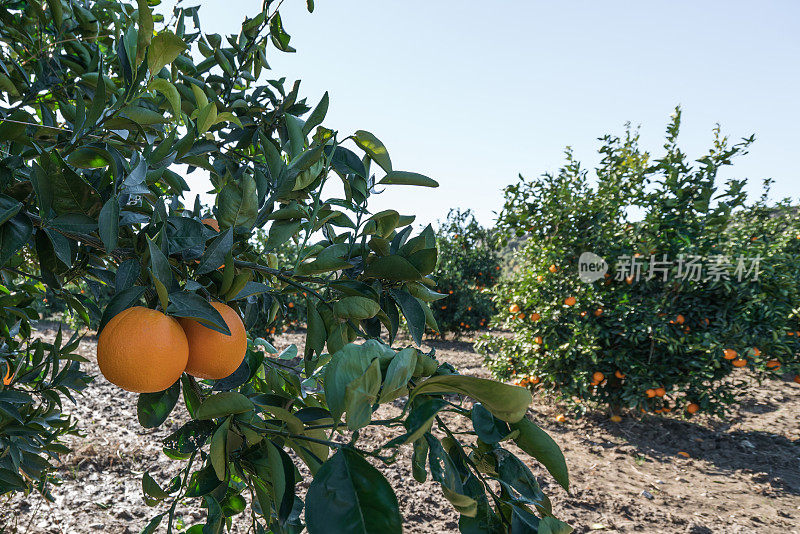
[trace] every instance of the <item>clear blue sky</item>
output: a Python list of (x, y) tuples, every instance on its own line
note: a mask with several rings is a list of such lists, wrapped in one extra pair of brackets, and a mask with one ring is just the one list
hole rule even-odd
[[(797, 168), (800, 145), (800, 2), (706, 1), (633, 2), (611, 1), (433, 1), (375, 2), (347, 0), (317, 0), (314, 14), (305, 11), (305, 0), (285, 0), (281, 13), (297, 54), (274, 54), (269, 58), (275, 78), (302, 79), (301, 91), (313, 106), (327, 89), (332, 100), (326, 124), (346, 134), (358, 129), (370, 130), (386, 144), (396, 169), (418, 171), (441, 182), (437, 191), (395, 185), (375, 201), (374, 208), (405, 206), (424, 223), (443, 218), (450, 207), (472, 208), (485, 224), (502, 205), (502, 187), (516, 180), (517, 175), (533, 176), (559, 168), (566, 144), (589, 166), (596, 163), (597, 136), (622, 132), (625, 121), (641, 126), (642, 146), (658, 154), (669, 115), (677, 103), (684, 107), (682, 145), (691, 156), (698, 157), (710, 146), (713, 127), (718, 121), (733, 140), (755, 133), (757, 140), (749, 155), (737, 162), (730, 177), (752, 179), (751, 191), (759, 192), (762, 178), (775, 178), (773, 197), (800, 196), (800, 173)], [(207, 32), (237, 33), (244, 16), (257, 13), (261, 2), (250, 0), (202, 0), (201, 17)], [(159, 9), (170, 9), (175, 0), (166, 0)]]

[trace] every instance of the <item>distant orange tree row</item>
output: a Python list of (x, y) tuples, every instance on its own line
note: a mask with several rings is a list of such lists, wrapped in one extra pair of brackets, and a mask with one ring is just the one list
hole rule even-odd
[(790, 202), (768, 203), (769, 181), (765, 182), (763, 198), (748, 204), (744, 180), (724, 180), (719, 176), (735, 158), (746, 153), (754, 138), (732, 144), (715, 128), (712, 149), (692, 162), (677, 144), (681, 116), (679, 108), (668, 126), (663, 155), (655, 158), (640, 148), (637, 134), (628, 129), (624, 137), (604, 136), (600, 150), (601, 159), (594, 181), (570, 152), (559, 173), (521, 181), (505, 189), (506, 201), (497, 225), (505, 239), (528, 236), (515, 259), (518, 268), (494, 289), (493, 299), (500, 311), (491, 326), (512, 331), (514, 336), (486, 335), (477, 343), (494, 375), (530, 387), (552, 390), (581, 409), (607, 404), (614, 413), (624, 409), (647, 412), (722, 413), (752, 377), (800, 380), (800, 324), (797, 313), (800, 308), (800, 220)]

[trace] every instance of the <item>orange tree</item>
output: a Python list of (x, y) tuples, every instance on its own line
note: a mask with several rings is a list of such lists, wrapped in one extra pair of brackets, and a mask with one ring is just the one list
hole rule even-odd
[(450, 211), (447, 218), (437, 230), (437, 241), (439, 257), (433, 276), (437, 283), (437, 289), (448, 297), (432, 304), (433, 315), (441, 333), (451, 332), (458, 335), (466, 331), (484, 329), (496, 311), (488, 290), (495, 285), (501, 274), (500, 261), (490, 230), (480, 225), (469, 210), (463, 211), (455, 209)]
[[(395, 493), (375, 465), (394, 462), (401, 447), (412, 446), (414, 478), (432, 477), (459, 512), (461, 529), (470, 532), (566, 532), (571, 529), (553, 517), (550, 504), (526, 465), (504, 447), (509, 439), (541, 461), (564, 487), (568, 486), (564, 459), (555, 443), (525, 416), (531, 393), (521, 388), (461, 375), (419, 348), (424, 329), (434, 323), (427, 303), (437, 298), (429, 275), (436, 265), (435, 236), (430, 229), (412, 236), (411, 218), (393, 210), (371, 213), (366, 206), (375, 184), (437, 186), (429, 177), (394, 169), (386, 148), (373, 134), (362, 130), (346, 136), (322, 125), (328, 105), (327, 93), (312, 110), (299, 95), (299, 84), (266, 77), (269, 53), (293, 51), (276, 6), (267, 0), (261, 12), (243, 22), (240, 34), (224, 36), (201, 31), (197, 8), (176, 8), (166, 25), (147, 2), (32, 0), (5, 3), (0, 13), (0, 148), (0, 369), (0, 493), (35, 490), (49, 497), (51, 459), (68, 450), (59, 439), (76, 428), (61, 406), (91, 380), (82, 369), (78, 333), (47, 341), (32, 337), (32, 322), (39, 318), (33, 303), (46, 293), (99, 332), (98, 363), (108, 379), (138, 392), (138, 420), (147, 428), (161, 425), (182, 395), (185, 402), (184, 424), (164, 441), (164, 452), (178, 463), (178, 474), (162, 485), (146, 472), (141, 480), (146, 502), (157, 510), (145, 533), (172, 522), (178, 503), (197, 498), (208, 511), (204, 526), (194, 525), (190, 532), (220, 532), (249, 504), (254, 532), (336, 532), (401, 532), (402, 521)], [(304, 293), (309, 325), (302, 353), (294, 346), (278, 354), (265, 339), (244, 334), (253, 309), (266, 299), (282, 300), (288, 286)], [(188, 188), (178, 169), (207, 171), (215, 192), (212, 220), (198, 202), (188, 208), (180, 200)], [(364, 449), (358, 435), (371, 424), (394, 430), (394, 437), (377, 450)], [(102, 308), (92, 294), (77, 289), (90, 280), (114, 293)], [(390, 419), (372, 420), (378, 405), (401, 399), (403, 409)], [(300, 461), (313, 475), (304, 502), (298, 496)], [(399, 347), (395, 337), (403, 316), (415, 344)], [(281, 263), (271, 253), (288, 243), (295, 247), (294, 261)], [(451, 417), (466, 417), (473, 430), (456, 434), (449, 428)], [(268, 233), (264, 250), (255, 250), (250, 238), (259, 227)], [(335, 180), (345, 189), (343, 195), (329, 197), (323, 186)]]
[[(567, 163), (558, 173), (508, 186), (499, 225), (507, 238), (528, 235), (518, 258), (520, 267), (495, 290), (494, 298), (500, 310), (494, 325), (513, 331), (513, 336), (486, 336), (477, 344), (495, 375), (524, 385), (552, 390), (584, 409), (592, 404), (662, 413), (674, 410), (720, 412), (736, 399), (736, 390), (745, 384), (743, 368), (750, 368), (757, 378), (798, 371), (797, 315), (798, 247), (796, 214), (787, 208), (769, 208), (763, 202), (746, 206), (745, 181), (730, 180), (722, 185), (718, 174), (737, 156), (745, 153), (753, 138), (732, 145), (715, 129), (714, 145), (706, 155), (692, 163), (677, 145), (681, 110), (677, 110), (667, 132), (664, 154), (656, 160), (639, 148), (637, 135), (629, 130), (624, 138), (604, 136), (596, 183), (591, 185), (586, 172), (568, 150)], [(772, 216), (782, 210), (785, 217)]]

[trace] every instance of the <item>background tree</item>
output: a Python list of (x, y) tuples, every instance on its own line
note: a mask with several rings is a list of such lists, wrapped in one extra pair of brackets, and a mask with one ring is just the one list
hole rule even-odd
[(490, 230), (480, 225), (469, 210), (452, 209), (437, 231), (438, 262), (433, 277), (437, 282), (438, 290), (448, 296), (432, 305), (433, 314), (441, 334), (451, 332), (457, 336), (467, 331), (473, 331), (485, 328), (496, 311), (488, 290), (496, 284), (501, 274), (500, 261), (495, 241)]
[[(752, 137), (731, 146), (716, 128), (712, 149), (692, 164), (677, 145), (681, 110), (677, 110), (667, 130), (664, 156), (654, 160), (638, 147), (638, 136), (629, 130), (624, 138), (604, 136), (595, 186), (590, 183), (586, 172), (568, 151), (566, 164), (557, 174), (520, 182), (506, 189), (506, 202), (498, 223), (507, 236), (530, 235), (518, 256), (521, 268), (495, 288), (494, 299), (501, 311), (493, 326), (511, 329), (515, 336), (487, 336), (478, 343), (495, 375), (504, 378), (515, 377), (524, 384), (553, 390), (584, 408), (595, 403), (659, 413), (675, 410), (722, 412), (725, 405), (736, 401), (736, 389), (745, 384), (742, 368), (750, 368), (760, 377), (798, 370), (797, 317), (797, 218), (785, 203), (770, 209), (763, 200), (754, 206), (746, 205), (745, 180), (729, 180), (721, 187), (719, 173), (737, 156), (747, 153)], [(606, 260), (610, 268), (603, 278), (590, 283), (579, 280), (579, 258), (583, 252), (593, 252)], [(760, 272), (756, 280), (752, 259), (761, 255)], [(692, 262), (704, 270), (695, 274)]]
[[(364, 129), (347, 136), (322, 125), (328, 106), (328, 94), (312, 109), (299, 95), (299, 81), (287, 86), (283, 78), (260, 80), (267, 73), (269, 53), (293, 51), (275, 3), (265, 0), (262, 12), (245, 20), (239, 34), (224, 36), (201, 31), (198, 8), (177, 7), (165, 25), (146, 2), (32, 0), (6, 3), (0, 9), (0, 86), (5, 103), (0, 109), (0, 276), (1, 365), (6, 370), (0, 395), (0, 493), (37, 490), (48, 496), (49, 458), (67, 451), (57, 438), (75, 428), (62, 413), (63, 397), (71, 399), (88, 381), (74, 352), (81, 339), (57, 335), (52, 343), (32, 338), (32, 322), (39, 317), (32, 303), (46, 292), (125, 353), (126, 343), (109, 324), (122, 312), (173, 327), (175, 318), (195, 320), (225, 336), (232, 334), (227, 308), (250, 328), (254, 310), (269, 298), (281, 302), (290, 287), (304, 296), (309, 321), (302, 355), (292, 346), (279, 355), (265, 339), (250, 336), (241, 366), (227, 378), (203, 381), (185, 373), (168, 389), (139, 395), (137, 416), (144, 427), (160, 426), (183, 394), (187, 422), (165, 440), (163, 452), (180, 463), (180, 472), (163, 488), (146, 472), (142, 482), (146, 500), (159, 511), (144, 531), (153, 532), (164, 519), (171, 526), (177, 505), (186, 498), (200, 499), (207, 510), (206, 524), (192, 531), (219, 532), (250, 502), (254, 532), (298, 532), (305, 525), (313, 532), (400, 532), (402, 521), (394, 492), (371, 460), (391, 463), (402, 445), (414, 446), (414, 478), (433, 477), (459, 512), (462, 529), (472, 532), (571, 530), (552, 516), (550, 504), (525, 464), (502, 446), (509, 439), (540, 460), (565, 488), (568, 483), (563, 457), (554, 442), (524, 415), (532, 397), (524, 389), (459, 374), (418, 349), (426, 324), (435, 328), (427, 302), (437, 299), (430, 276), (437, 262), (436, 239), (430, 226), (412, 237), (412, 218), (393, 210), (371, 213), (366, 206), (374, 185), (437, 186), (429, 177), (395, 169), (384, 144)], [(207, 171), (215, 193), (212, 220), (199, 201), (185, 207), (181, 198), (189, 188), (178, 170)], [(359, 430), (373, 423), (396, 430), (396, 436), (377, 451), (360, 449)], [(117, 361), (125, 373), (153, 382), (165, 379), (131, 359)], [(407, 396), (401, 414), (388, 420), (371, 420), (379, 405)], [(313, 475), (304, 503), (297, 495), (298, 472), (294, 462), (304, 462)], [(77, 289), (90, 281), (114, 294), (102, 309), (93, 293)], [(468, 417), (475, 431), (456, 436), (448, 427), (449, 417)], [(401, 316), (405, 318), (414, 346), (395, 346)], [(272, 253), (288, 243), (296, 249), (292, 264), (280, 263)], [(258, 227), (267, 230), (265, 248), (256, 250), (250, 239)], [(333, 198), (324, 187), (335, 179), (345, 192)], [(139, 336), (135, 346), (166, 342), (164, 338)], [(474, 398), (477, 404), (465, 403), (453, 393)], [(180, 346), (163, 349), (178, 355)]]

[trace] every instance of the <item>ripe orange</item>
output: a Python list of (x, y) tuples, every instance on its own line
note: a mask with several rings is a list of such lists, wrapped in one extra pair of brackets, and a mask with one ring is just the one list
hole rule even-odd
[(186, 336), (177, 320), (158, 311), (137, 306), (121, 311), (108, 322), (99, 335), (97, 346), (97, 360), (101, 373), (112, 383), (126, 390), (139, 393), (152, 393), (165, 390), (178, 380), (186, 367), (189, 349)]
[(581, 317), (585, 317), (587, 313), (586, 311), (582, 311), (580, 314)]
[(678, 324), (683, 324), (685, 321), (684, 315), (678, 314), (675, 320), (677, 323)]
[(592, 378), (594, 382), (598, 383), (598, 384), (602, 382), (605, 378), (604, 374), (601, 372), (597, 371), (593, 373)]
[(549, 271), (552, 273), (555, 273), (557, 270), (557, 268), (555, 264), (553, 264), (549, 267)]
[(610, 418), (611, 421), (617, 423), (618, 423), (622, 421), (622, 417), (618, 415), (612, 415)]
[(540, 382), (540, 378), (532, 376), (527, 378), (529, 379), (528, 380), (531, 385), (535, 385), (539, 383)]
[(247, 340), (244, 326), (238, 314), (231, 307), (219, 302), (210, 303), (222, 316), (231, 333), (230, 336), (206, 327), (193, 319), (183, 318), (179, 320), (188, 340), (188, 362), (186, 366), (186, 372), (195, 377), (207, 379), (219, 379), (229, 376), (238, 368), (244, 358), (247, 345)]
[(537, 282), (542, 282), (544, 279), (545, 278), (541, 275), (538, 275), (537, 278)]
[(740, 368), (746, 366), (747, 362), (747, 360), (739, 358), (732, 360), (733, 367), (734, 366)]
[(526, 314), (524, 313), (520, 313), (517, 317), (517, 319), (522, 320), (524, 320), (526, 316)]
[(781, 367), (781, 363), (777, 360), (771, 360), (766, 363), (766, 367), (769, 369), (777, 370)]
[(566, 419), (564, 415), (562, 414), (560, 414), (555, 417), (555, 421), (559, 423), (561, 423), (565, 422)]
[(686, 410), (688, 413), (692, 414), (696, 413), (699, 409), (700, 408), (698, 404), (694, 403), (690, 403), (687, 407)]
[(13, 380), (13, 376), (11, 374), (11, 364), (7, 362), (7, 370), (5, 375), (3, 379), (3, 385), (6, 386), (10, 385), (12, 380)]
[(709, 326), (710, 322), (711, 321), (707, 318), (705, 318), (704, 317), (703, 322), (705, 326)]
[(800, 384), (800, 375), (795, 375), (793, 379), (796, 383)]
[(512, 313), (518, 313), (520, 310), (520, 308), (518, 304), (512, 304), (509, 308), (509, 312)]
[(565, 299), (564, 304), (568, 306), (573, 306), (576, 302), (576, 301), (575, 297), (572, 297), (572, 296)]
[(753, 353), (754, 357), (758, 357), (761, 355), (761, 351), (758, 348), (754, 347), (753, 349)]
[(656, 396), (660, 397), (664, 397), (666, 393), (666, 392), (665, 388), (661, 387), (654, 389)]
[(724, 353), (724, 358), (727, 359), (731, 360), (737, 357), (737, 353), (735, 350), (731, 349), (726, 349), (722, 352)]
[(680, 451), (676, 454), (685, 458), (690, 458), (690, 457), (689, 453), (682, 451)]
[(540, 314), (535, 312), (531, 314), (531, 320), (535, 322), (539, 321), (541, 318)]
[(624, 379), (625, 378), (625, 374), (618, 370), (616, 371), (615, 372), (615, 376), (620, 379)]
[(220, 229), (219, 224), (217, 220), (213, 218), (204, 218), (201, 222), (206, 225), (212, 228), (219, 233)]
[(651, 389), (647, 389), (645, 393), (648, 398), (652, 398), (656, 396), (656, 392), (654, 389), (650, 388)]
[(536, 338), (535, 336), (534, 342), (539, 345), (543, 344), (543, 339), (541, 336), (537, 336)]
[(595, 310), (594, 315), (598, 317), (603, 314), (603, 309), (601, 308), (599, 308)]
[(633, 276), (629, 276), (625, 278), (626, 283), (629, 285), (631, 285), (633, 282), (634, 278)]

